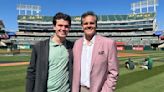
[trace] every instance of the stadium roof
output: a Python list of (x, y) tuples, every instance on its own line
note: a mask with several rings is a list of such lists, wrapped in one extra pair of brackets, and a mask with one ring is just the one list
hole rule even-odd
[(164, 32), (162, 31), (156, 31), (154, 34), (154, 35), (161, 36)]
[(17, 34), (14, 32), (6, 32), (8, 36), (13, 36)]
[(5, 27), (2, 20), (0, 20), (0, 30)]

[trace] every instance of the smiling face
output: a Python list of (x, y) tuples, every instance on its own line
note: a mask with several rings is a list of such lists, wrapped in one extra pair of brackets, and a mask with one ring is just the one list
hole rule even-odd
[(85, 36), (92, 37), (95, 35), (96, 31), (96, 24), (97, 26), (96, 21), (96, 17), (91, 15), (89, 15), (83, 18), (82, 19), (82, 28), (84, 32)]
[(70, 29), (70, 25), (69, 22), (63, 19), (57, 19), (56, 21), (56, 25), (54, 25), (54, 29), (56, 33), (56, 36), (59, 38), (65, 38), (67, 36)]

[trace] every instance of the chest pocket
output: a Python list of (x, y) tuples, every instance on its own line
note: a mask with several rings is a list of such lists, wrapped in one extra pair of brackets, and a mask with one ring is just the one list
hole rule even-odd
[(100, 52), (99, 50), (96, 56), (96, 60), (95, 58), (96, 61), (95, 64), (102, 66), (107, 65), (107, 53), (106, 55), (105, 51), (101, 50)]

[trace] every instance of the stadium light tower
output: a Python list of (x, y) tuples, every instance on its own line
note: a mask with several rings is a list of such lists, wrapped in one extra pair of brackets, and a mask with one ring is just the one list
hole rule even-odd
[[(19, 11), (19, 15), (28, 15), (27, 11), (28, 12), (30, 12), (30, 15), (39, 15), (40, 11), (41, 11), (41, 7), (37, 5), (26, 5), (21, 4), (17, 5), (17, 10)], [(21, 11), (25, 12), (22, 14)], [(34, 13), (35, 11), (36, 13), (37, 14)]]
[[(133, 14), (140, 13), (144, 13), (143, 10), (144, 9), (146, 8), (146, 13), (151, 12), (156, 12), (156, 8), (158, 5), (158, 0), (145, 0), (137, 2), (131, 4), (131, 7)], [(153, 7), (153, 11), (150, 11), (149, 8), (150, 8)], [(140, 10), (139, 11), (139, 12), (136, 11)]]

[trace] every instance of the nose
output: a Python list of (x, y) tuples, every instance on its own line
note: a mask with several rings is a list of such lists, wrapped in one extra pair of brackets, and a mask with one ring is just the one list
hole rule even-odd
[(64, 26), (62, 26), (61, 29), (64, 30), (67, 28)]

